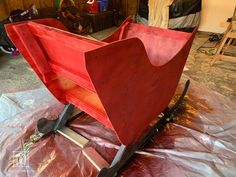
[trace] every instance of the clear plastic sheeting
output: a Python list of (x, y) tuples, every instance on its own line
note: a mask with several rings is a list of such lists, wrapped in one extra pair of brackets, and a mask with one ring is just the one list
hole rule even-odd
[(0, 97), (0, 122), (4, 121), (5, 120), (12, 121), (10, 120), (19, 113), (24, 113), (28, 111), (32, 111), (37, 110), (40, 106), (41, 105), (52, 106), (48, 103), (56, 100), (51, 95), (46, 88), (41, 88), (39, 89), (33, 90), (20, 92), (16, 93), (2, 94)]
[[(234, 177), (236, 170), (236, 104), (219, 94), (209, 90), (201, 86), (197, 83), (191, 82), (190, 89), (184, 103), (180, 109), (173, 123), (168, 124), (163, 130), (156, 134), (147, 146), (136, 154), (128, 164), (119, 172), (118, 176), (138, 177), (165, 176), (173, 177), (174, 176), (215, 176), (213, 177), (221, 176)], [(20, 93), (23, 99), (19, 101), (19, 94), (8, 94), (7, 96), (11, 101), (20, 105), (28, 100), (31, 106), (19, 106), (20, 108), (14, 116), (3, 121), (0, 125), (0, 142), (1, 146), (0, 159), (0, 176), (14, 176), (29, 177), (33, 176), (48, 177), (81, 177), (96, 176), (98, 172), (96, 170), (83, 155), (80, 148), (72, 142), (58, 134), (48, 136), (33, 144), (28, 154), (16, 164), (11, 164), (11, 159), (14, 154), (22, 149), (22, 144), (28, 140), (31, 135), (35, 130), (37, 120), (43, 117), (53, 119), (62, 110), (63, 106), (59, 103), (44, 89)], [(70, 125), (71, 128), (90, 140), (89, 146), (93, 147), (110, 163), (114, 157), (119, 146), (119, 142), (113, 132), (102, 125), (87, 115), (84, 115), (78, 119), (74, 120)], [(174, 101), (181, 92), (182, 84), (178, 87)]]

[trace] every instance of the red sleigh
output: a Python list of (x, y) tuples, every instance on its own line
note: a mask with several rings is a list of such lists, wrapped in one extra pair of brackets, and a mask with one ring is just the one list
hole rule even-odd
[[(115, 132), (122, 145), (110, 167), (101, 170), (100, 176), (111, 176), (115, 174), (133, 154), (135, 150), (139, 148), (148, 141), (152, 132), (170, 120), (171, 116), (177, 105), (172, 109), (168, 109), (168, 105), (174, 94), (180, 78), (194, 38), (195, 32), (191, 33), (179, 32), (136, 24), (131, 22), (131, 20), (126, 20), (121, 27), (110, 36), (102, 41), (96, 41), (91, 39), (67, 32), (65, 27), (58, 21), (54, 19), (45, 19), (6, 25), (8, 35), (24, 57), (34, 70), (42, 81), (54, 96), (61, 102), (66, 105), (65, 109), (57, 119), (53, 121), (42, 119), (38, 122), (38, 129), (44, 134), (61, 129), (71, 117), (72, 111), (74, 106), (88, 114)], [(149, 126), (162, 112), (164, 114), (163, 118), (154, 126), (150, 130)], [(188, 83), (181, 98), (178, 103), (182, 100), (185, 94), (189, 83)]]

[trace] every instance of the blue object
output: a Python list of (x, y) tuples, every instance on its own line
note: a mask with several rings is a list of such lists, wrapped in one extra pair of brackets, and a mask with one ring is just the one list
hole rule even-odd
[(109, 1), (107, 0), (101, 0), (99, 4), (99, 5), (100, 12), (103, 12), (107, 10), (108, 4)]

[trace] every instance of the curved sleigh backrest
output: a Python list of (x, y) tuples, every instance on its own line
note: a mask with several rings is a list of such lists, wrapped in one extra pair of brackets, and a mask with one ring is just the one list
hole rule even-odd
[(59, 23), (52, 19), (47, 19), (47, 24), (43, 23), (39, 20), (7, 25), (6, 27), (10, 38), (19, 49), (21, 53), (31, 66), (46, 86), (57, 99), (63, 103), (69, 102), (81, 109), (114, 131), (122, 144), (131, 144), (136, 142), (142, 135), (148, 127), (151, 122), (167, 107), (175, 91), (181, 75), (194, 37), (194, 33), (185, 33), (161, 29), (130, 23), (125, 23), (112, 35), (103, 41), (96, 41), (64, 31), (53, 27), (49, 24)]
[(106, 42), (110, 43), (118, 40), (127, 39), (136, 37), (140, 39), (143, 43), (144, 45), (150, 61), (154, 66), (160, 66), (165, 64), (169, 61), (172, 60), (175, 55), (182, 50), (187, 40), (189, 40), (190, 35), (194, 36), (195, 32), (191, 33), (177, 32), (176, 31), (159, 28), (148, 26), (132, 23), (132, 19), (127, 19), (119, 29), (114, 33), (110, 36), (104, 39), (103, 41)]

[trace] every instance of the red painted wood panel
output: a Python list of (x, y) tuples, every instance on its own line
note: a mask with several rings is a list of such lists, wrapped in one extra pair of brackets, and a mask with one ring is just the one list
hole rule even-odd
[(44, 83), (56, 98), (63, 103), (70, 102), (96, 119), (106, 126), (115, 131), (121, 143), (126, 144), (135, 143), (145, 131), (149, 125), (168, 105), (175, 91), (184, 67), (195, 33), (185, 33), (141, 25), (132, 23), (128, 20), (114, 33), (109, 37), (103, 41), (96, 41), (60, 30), (51, 26), (58, 26), (58, 21), (50, 19), (47, 21), (41, 21), (27, 22), (15, 24), (8, 24), (7, 29), (9, 36)]

